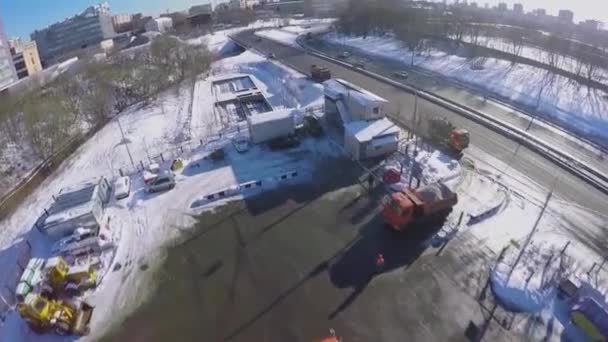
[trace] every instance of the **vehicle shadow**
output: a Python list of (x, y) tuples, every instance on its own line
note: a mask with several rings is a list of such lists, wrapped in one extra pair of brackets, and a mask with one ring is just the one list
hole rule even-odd
[[(430, 224), (410, 227), (406, 232), (397, 232), (386, 225), (381, 214), (377, 214), (366, 224), (362, 227), (356, 240), (344, 253), (336, 257), (329, 267), (329, 274), (331, 283), (338, 288), (353, 288), (352, 293), (328, 316), (331, 320), (353, 303), (375, 277), (402, 267), (407, 267), (415, 262), (419, 257), (429, 246), (428, 240), (442, 227), (443, 222), (437, 222)], [(384, 263), (381, 267), (376, 264), (377, 255), (383, 255)]]

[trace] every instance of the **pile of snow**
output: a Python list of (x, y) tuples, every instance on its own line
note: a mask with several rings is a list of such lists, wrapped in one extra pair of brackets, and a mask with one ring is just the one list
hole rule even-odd
[[(509, 61), (491, 58), (485, 59), (483, 70), (472, 70), (471, 67), (476, 61), (452, 55), (436, 50), (431, 50), (428, 54), (414, 55), (414, 65), (465, 83), (483, 88), (522, 105), (534, 107), (547, 115), (549, 120), (574, 129), (580, 133), (587, 133), (608, 140), (608, 99), (603, 91), (587, 88), (565, 77), (547, 74), (546, 70), (527, 65), (513, 64)], [(322, 36), (325, 41), (338, 45), (344, 45), (370, 56), (387, 58), (394, 61), (399, 61), (406, 65), (410, 65), (411, 53), (401, 41), (389, 35), (380, 37), (376, 36), (361, 37), (355, 36), (346, 36), (333, 32)]]
[[(402, 190), (408, 187), (413, 169), (419, 168), (421, 172), (420, 178), (421, 184), (428, 184), (441, 181), (453, 190), (458, 183), (461, 172), (461, 167), (457, 160), (438, 150), (428, 149), (428, 146), (419, 145), (417, 149), (417, 156), (414, 158), (414, 141), (404, 143), (400, 147), (400, 153), (392, 155), (384, 161), (383, 166), (376, 171), (376, 176), (380, 178), (390, 169), (402, 174), (399, 182), (391, 185), (392, 189), (397, 191)], [(417, 181), (415, 175), (411, 183), (415, 186)]]
[(517, 265), (513, 268), (521, 250), (512, 243), (503, 256), (502, 260), (495, 265), (491, 272), (490, 278), (492, 291), (501, 304), (510, 311), (519, 312), (538, 313), (553, 300), (556, 294), (556, 287), (561, 279), (568, 276), (567, 272), (570, 265), (566, 255), (562, 255), (559, 249), (565, 246), (556, 246), (545, 243), (530, 243), (521, 256)]

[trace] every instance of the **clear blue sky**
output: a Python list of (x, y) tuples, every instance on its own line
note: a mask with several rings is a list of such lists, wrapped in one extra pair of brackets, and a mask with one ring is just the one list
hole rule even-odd
[[(53, 23), (81, 12), (90, 5), (99, 3), (105, 1), (95, 0), (0, 0), (0, 16), (2, 19), (6, 33), (8, 37), (14, 37), (18, 36), (24, 38), (29, 39), (30, 33), (37, 29), (43, 28)], [(142, 12), (146, 14), (160, 14), (167, 10), (172, 11), (188, 9), (192, 5), (208, 3), (210, 0), (108, 0), (112, 14)]]
[[(100, 0), (0, 0), (0, 16), (4, 22), (5, 31), (9, 37), (19, 36), (23, 38), (29, 38), (29, 34), (36, 29), (43, 28), (53, 23), (80, 12), (90, 5), (101, 2)], [(475, 1), (482, 5), (487, 2), (491, 5), (495, 5), (499, 2), (504, 1), (510, 5), (518, 2), (524, 5), (525, 11), (529, 11), (535, 8), (546, 8), (550, 14), (556, 14), (559, 9), (572, 9), (575, 13), (575, 20), (596, 19), (605, 22), (608, 28), (608, 0), (469, 0), (469, 2)], [(209, 0), (108, 0), (113, 14), (142, 12), (146, 14), (157, 14), (167, 11), (184, 10), (195, 4), (209, 3)], [(216, 2), (224, 2), (221, 0), (216, 0)]]

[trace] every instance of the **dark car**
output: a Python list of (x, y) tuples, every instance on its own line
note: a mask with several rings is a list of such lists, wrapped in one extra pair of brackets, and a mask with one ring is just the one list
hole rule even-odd
[(287, 149), (299, 146), (300, 142), (296, 135), (289, 135), (291, 136), (287, 136), (275, 138), (269, 141), (268, 144), (271, 150), (278, 150)]

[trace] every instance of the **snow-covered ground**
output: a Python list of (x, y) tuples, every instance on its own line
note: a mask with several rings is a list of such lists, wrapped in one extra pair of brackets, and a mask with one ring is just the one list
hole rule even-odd
[[(17, 273), (15, 264), (19, 248), (26, 239), (32, 244), (34, 255), (44, 254), (52, 242), (32, 228), (37, 216), (52, 200), (52, 196), (62, 188), (97, 176), (116, 177), (121, 169), (131, 175), (132, 185), (131, 196), (127, 199), (111, 202), (106, 209), (104, 220), (109, 217), (112, 230), (121, 231), (121, 237), (114, 261), (122, 267), (108, 274), (89, 300), (96, 306), (91, 325), (93, 335), (85, 339), (93, 339), (122, 318), (135, 306), (143, 300), (150, 287), (145, 270), (157, 264), (163, 256), (161, 247), (193, 223), (192, 213), (223, 203), (226, 199), (201, 206), (192, 204), (208, 194), (232, 188), (248, 181), (264, 180), (264, 188), (276, 186), (284, 182), (296, 182), (309, 179), (314, 165), (326, 156), (340, 152), (326, 140), (304, 141), (300, 147), (286, 152), (271, 152), (261, 147), (253, 147), (245, 154), (236, 153), (230, 142), (231, 137), (240, 134), (238, 127), (228, 127), (216, 116), (210, 78), (199, 77), (194, 84), (187, 82), (162, 94), (146, 106), (134, 105), (103, 128), (82, 146), (50, 177), (36, 190), (12, 216), (0, 223), (0, 269), (6, 274)], [(321, 87), (293, 71), (250, 52), (245, 52), (239, 55), (217, 61), (212, 66), (211, 74), (238, 73), (251, 73), (260, 81), (260, 86), (275, 109), (292, 108), (298, 112), (316, 109), (323, 103)], [(166, 193), (149, 194), (144, 191), (142, 180), (135, 168), (163, 158), (165, 166), (175, 157), (183, 158), (185, 165), (184, 169), (176, 172), (177, 184), (175, 189)], [(63, 340), (50, 335), (36, 338), (13, 310), (0, 328), (0, 341)], [(225, 162), (214, 164), (205, 158), (212, 150), (224, 145), (227, 152)], [(221, 49), (227, 45), (226, 34), (214, 38), (214, 49)], [(294, 172), (298, 175), (290, 180), (281, 180), (281, 174)], [(0, 286), (15, 286), (10, 283), (8, 276), (2, 276)], [(235, 199), (255, 191), (236, 193)], [(122, 139), (118, 119), (125, 135)]]
[(289, 45), (293, 47), (299, 48), (299, 45), (296, 41), (297, 37), (304, 34), (309, 33), (320, 33), (328, 31), (330, 28), (330, 24), (316, 24), (318, 25), (294, 26), (288, 26), (281, 28), (265, 29), (256, 31), (255, 34), (258, 36), (262, 37)]
[[(477, 38), (477, 44), (501, 51), (510, 53), (514, 53), (513, 44), (507, 39), (495, 37), (482, 36)], [(551, 53), (546, 50), (534, 46), (526, 45), (522, 45), (518, 55), (549, 65), (551, 59)], [(573, 57), (559, 55), (556, 59), (556, 67), (575, 74), (577, 73), (577, 62)], [(608, 71), (601, 68), (596, 68), (594, 72), (594, 78), (601, 82), (605, 82), (608, 75)], [(465, 35), (461, 38), (466, 42), (473, 43), (472, 36)], [(581, 66), (581, 74), (584, 76), (587, 70), (585, 66)]]
[[(580, 131), (608, 139), (608, 98), (603, 91), (593, 89), (588, 92), (587, 88), (565, 77), (548, 74), (545, 70), (521, 64), (512, 65), (509, 61), (490, 58), (483, 60), (483, 70), (474, 70), (470, 67), (481, 62), (452, 55), (433, 49), (428, 55), (424, 53), (414, 57), (414, 64), (418, 67), (429, 70), (465, 83), (484, 88), (523, 105), (537, 107), (540, 112), (545, 113), (550, 121), (556, 121), (563, 125), (570, 125)], [(380, 37), (374, 36), (363, 37), (345, 36), (333, 32), (322, 36), (326, 41), (347, 46), (369, 56), (389, 58), (401, 62), (406, 66), (410, 64), (411, 54), (401, 41), (389, 36)]]

